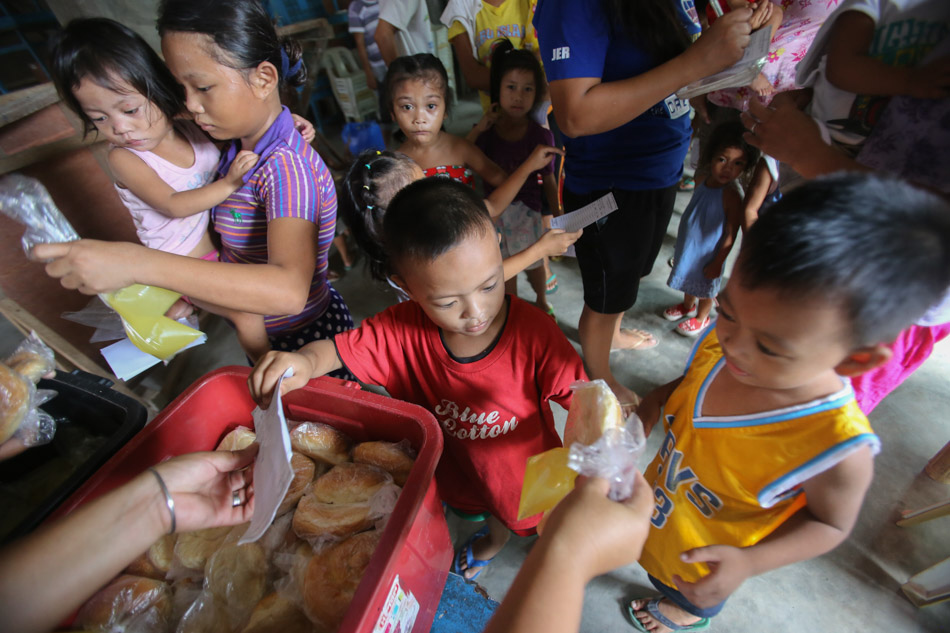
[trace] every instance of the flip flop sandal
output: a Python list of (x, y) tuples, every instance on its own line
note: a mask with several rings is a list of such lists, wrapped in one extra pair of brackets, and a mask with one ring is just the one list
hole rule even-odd
[(545, 291), (548, 295), (556, 293), (558, 289), (558, 282), (556, 273), (552, 273), (550, 277), (546, 280), (546, 289)]
[[(489, 534), (489, 527), (485, 525), (469, 537), (461, 547), (457, 550), (453, 561), (452, 572), (460, 576), (466, 581), (472, 581), (476, 580), (486, 566), (492, 561), (494, 557), (484, 560), (474, 558), (472, 551), (473, 542)], [(474, 575), (470, 577), (465, 576), (466, 570), (479, 568)], [(463, 555), (467, 566), (465, 570), (461, 568), (461, 563)]]
[(684, 175), (680, 181), (677, 186), (678, 191), (686, 192), (695, 190), (695, 181), (692, 177)]
[[(646, 609), (655, 620), (661, 624), (674, 631), (701, 631), (709, 628), (710, 624), (710, 618), (703, 618), (691, 625), (680, 625), (670, 620), (659, 611), (659, 604), (662, 598), (654, 598), (647, 602)], [(644, 633), (650, 633), (636, 616), (634, 609), (628, 602), (626, 611), (631, 623), (635, 629)]]
[(555, 312), (553, 305), (549, 304), (548, 304), (547, 308), (546, 313), (550, 316), (556, 321), (557, 320)]
[(633, 347), (625, 347), (611, 348), (610, 352), (627, 350), (638, 351), (646, 350), (654, 348), (659, 344), (659, 340), (651, 333), (643, 330), (624, 328), (621, 329), (637, 334), (640, 340), (640, 343)]

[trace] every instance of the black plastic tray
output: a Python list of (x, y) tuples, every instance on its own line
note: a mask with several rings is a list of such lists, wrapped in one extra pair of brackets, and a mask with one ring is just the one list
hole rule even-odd
[(58, 373), (54, 379), (42, 379), (37, 388), (55, 390), (58, 395), (40, 407), (58, 421), (57, 433), (50, 444), (32, 448), (11, 459), (0, 462), (0, 502), (4, 507), (0, 521), (0, 543), (4, 543), (30, 532), (36, 527), (114, 454), (144, 427), (147, 415), (145, 408), (138, 402), (111, 389), (112, 381), (76, 369), (70, 374)]

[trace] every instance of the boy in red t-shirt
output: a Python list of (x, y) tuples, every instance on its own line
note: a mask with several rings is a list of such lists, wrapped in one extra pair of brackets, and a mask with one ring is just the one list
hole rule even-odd
[(354, 330), (337, 334), (335, 340), (313, 342), (295, 353), (269, 352), (254, 369), (249, 382), (254, 399), (266, 402), (286, 368), (294, 367), (294, 376), (283, 381), (283, 392), (301, 387), (312, 378), (346, 366), (360, 381), (384, 386), (393, 397), (424, 406), (435, 415), (443, 428), (446, 447), (435, 475), (443, 500), (461, 513), (489, 513), (488, 524), (461, 546), (452, 569), (472, 580), (505, 544), (511, 530), (520, 535), (534, 534), (540, 515), (518, 521), (518, 505), (527, 458), (560, 445), (548, 399), (568, 408), (572, 395), (570, 384), (586, 378), (580, 358), (551, 318), (527, 302), (504, 293), (504, 276), (497, 234), (482, 199), (470, 188), (447, 179), (424, 179), (410, 184), (392, 200), (382, 224), (391, 278), (413, 299), (384, 310)]

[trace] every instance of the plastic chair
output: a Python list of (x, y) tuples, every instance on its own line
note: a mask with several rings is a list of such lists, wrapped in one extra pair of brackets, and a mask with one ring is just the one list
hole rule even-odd
[(378, 104), (375, 92), (368, 88), (364, 73), (350, 50), (342, 47), (331, 47), (324, 52), (322, 65), (328, 74), (335, 98), (339, 106), (347, 120), (362, 121), (369, 115), (378, 116)]

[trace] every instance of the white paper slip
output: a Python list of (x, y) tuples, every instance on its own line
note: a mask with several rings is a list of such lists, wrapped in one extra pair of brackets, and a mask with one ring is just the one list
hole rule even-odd
[(268, 408), (263, 411), (257, 406), (252, 413), (255, 425), (256, 438), (260, 446), (255, 460), (253, 480), (255, 503), (254, 511), (249, 527), (237, 543), (241, 545), (258, 540), (270, 526), (288, 490), (294, 475), (290, 462), (291, 458), (291, 447), (289, 434), (283, 410), (280, 390), (283, 379), (294, 374), (292, 368), (288, 368), (284, 375), (278, 380), (272, 400)]
[[(608, 193), (604, 196), (585, 206), (564, 215), (553, 217), (551, 221), (551, 227), (564, 230), (568, 232), (574, 232), (590, 225), (618, 209), (616, 201), (612, 193)], [(575, 257), (574, 245), (570, 245), (564, 256)]]
[(717, 90), (748, 85), (753, 81), (764, 65), (764, 59), (768, 54), (771, 37), (771, 29), (763, 28), (752, 33), (748, 47), (744, 51), (742, 58), (734, 65), (720, 72), (692, 83), (677, 91), (676, 95), (681, 99), (686, 99)]

